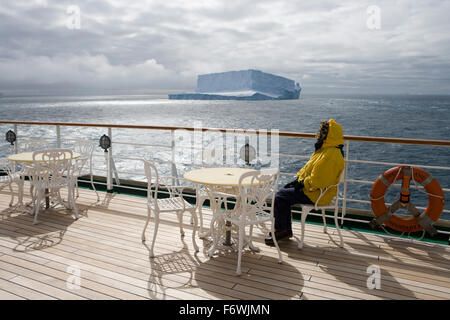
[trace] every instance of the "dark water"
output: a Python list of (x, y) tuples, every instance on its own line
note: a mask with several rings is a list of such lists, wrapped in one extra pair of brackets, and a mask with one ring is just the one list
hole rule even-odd
[[(54, 121), (67, 122), (191, 126), (198, 124), (204, 127), (249, 129), (278, 129), (282, 131), (316, 132), (320, 121), (333, 118), (344, 127), (344, 135), (450, 140), (450, 96), (312, 96), (304, 95), (298, 100), (274, 101), (188, 101), (167, 100), (165, 96), (112, 96), (68, 97), (4, 97), (0, 99), (0, 120)], [(450, 166), (450, 148), (389, 144), (351, 142), (349, 158), (354, 159), (418, 165)], [(145, 143), (169, 143), (168, 133), (153, 131), (114, 130), (113, 135), (114, 141)], [(349, 179), (373, 181), (390, 166), (349, 163), (348, 169)], [(308, 156), (313, 152), (313, 139), (280, 138), (280, 152)], [(114, 148), (116, 154), (127, 154), (134, 157), (169, 158), (169, 150), (159, 149), (149, 150), (144, 148), (118, 145)], [(105, 129), (61, 128), (64, 137), (96, 140), (105, 133)], [(18, 135), (55, 137), (55, 127), (34, 127), (20, 126)], [(350, 183), (347, 188), (351, 198), (368, 201), (371, 185)], [(283, 172), (295, 173), (302, 167), (306, 160), (281, 157), (279, 169)], [(426, 169), (437, 178), (443, 188), (450, 189), (450, 170)], [(126, 160), (116, 159), (117, 169), (134, 172), (138, 169), (138, 165)], [(427, 201), (426, 195), (417, 192), (415, 203), (424, 206)], [(0, 145), (0, 153), (4, 156), (9, 152), (6, 141)], [(348, 206), (370, 209), (368, 205), (353, 203)], [(0, 129), (3, 134), (13, 126), (1, 124)], [(292, 177), (284, 176), (281, 183), (288, 181)], [(395, 191), (390, 200), (396, 197)], [(448, 220), (450, 215), (444, 214)], [(447, 199), (450, 193), (446, 192)]]

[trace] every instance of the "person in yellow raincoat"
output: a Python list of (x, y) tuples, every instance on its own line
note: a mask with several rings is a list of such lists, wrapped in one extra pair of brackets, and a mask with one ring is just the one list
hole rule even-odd
[[(316, 136), (315, 151), (307, 163), (297, 174), (296, 179), (279, 190), (276, 195), (274, 205), (275, 229), (275, 234), (277, 241), (292, 237), (292, 227), (291, 206), (295, 204), (314, 204), (320, 196), (320, 190), (338, 183), (342, 172), (344, 168), (344, 155), (342, 150), (344, 143), (342, 126), (333, 119), (327, 121), (322, 121)], [(337, 188), (331, 188), (319, 200), (318, 205), (326, 205), (335, 197)], [(269, 233), (269, 237), (265, 239), (266, 244), (270, 245), (274, 244), (272, 235)]]

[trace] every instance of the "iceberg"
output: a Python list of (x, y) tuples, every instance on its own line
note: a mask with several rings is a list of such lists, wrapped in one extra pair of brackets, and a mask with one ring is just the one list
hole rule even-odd
[(197, 87), (195, 93), (189, 93), (169, 94), (168, 99), (187, 100), (269, 100), (298, 99), (300, 96), (301, 86), (293, 80), (256, 70), (250, 69), (249, 70), (233, 71), (200, 75), (198, 76)]

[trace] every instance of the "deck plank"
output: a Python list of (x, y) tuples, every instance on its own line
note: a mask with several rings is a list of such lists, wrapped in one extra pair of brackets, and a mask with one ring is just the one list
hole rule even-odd
[(28, 288), (19, 284), (15, 283), (12, 281), (7, 281), (0, 278), (0, 289), (8, 292), (17, 296), (21, 299), (36, 300), (54, 300), (58, 299), (49, 294), (43, 293), (33, 289)]
[[(137, 262), (130, 263), (129, 258), (124, 258), (124, 261), (108, 258), (107, 256), (103, 256), (97, 255), (91, 251), (81, 251), (77, 253), (81, 256), (77, 256), (73, 251), (73, 248), (69, 248), (69, 250), (65, 250), (67, 246), (60, 244), (58, 246), (59, 252), (53, 248), (48, 248), (44, 251), (49, 252), (57, 254), (61, 257), (71, 257), (73, 262), (74, 261), (78, 262), (84, 266), (88, 264), (112, 270), (120, 270), (124, 274), (129, 274), (131, 273), (134, 277), (147, 280), (149, 276), (144, 272), (148, 267), (140, 267), (135, 264)], [(113, 278), (117, 278), (117, 276), (110, 276)], [(147, 261), (147, 266), (148, 264), (148, 257), (146, 257)], [(83, 267), (83, 271), (87, 268)], [(211, 298), (207, 294), (206, 297)], [(165, 279), (166, 282), (170, 281)], [(95, 259), (91, 259), (92, 256)], [(128, 268), (124, 267), (128, 265)], [(98, 270), (104, 270), (103, 268)], [(215, 281), (216, 284), (219, 281)], [(141, 282), (141, 286), (144, 284)], [(202, 295), (206, 295), (203, 292)], [(132, 278), (133, 280), (136, 278)], [(198, 298), (197, 296), (194, 298)]]
[(26, 299), (22, 297), (0, 289), (0, 300), (24, 300)]
[(44, 266), (12, 256), (5, 256), (0, 263), (0, 267), (5, 267), (4, 261), (9, 265), (4, 269), (12, 270), (22, 276), (38, 280), (47, 284), (80, 296), (89, 299), (111, 300), (113, 297), (103, 293), (93, 290), (88, 287), (85, 287), (85, 283), (80, 281), (80, 288), (70, 289), (67, 286), (67, 280), (73, 274), (66, 272), (58, 271), (47, 266)]
[(35, 290), (40, 292), (44, 292), (59, 299), (68, 300), (87, 300), (82, 296), (70, 293), (65, 290), (60, 289), (51, 285), (29, 278), (19, 276), (10, 280), (10, 281), (27, 288)]
[[(245, 249), (242, 261), (242, 276), (235, 277), (237, 258), (236, 252), (220, 253), (211, 259), (205, 255), (211, 241), (196, 238), (201, 251), (195, 255), (192, 243), (192, 228), (189, 214), (185, 215), (183, 226), (186, 234), (184, 238), (180, 236), (177, 219), (173, 213), (162, 216), (155, 249), (156, 258), (150, 258), (148, 248), (139, 240), (146, 217), (146, 198), (127, 195), (99, 193), (106, 203), (97, 203), (95, 192), (80, 188), (80, 197), (76, 200), (82, 217), (75, 221), (70, 211), (42, 211), (39, 215), (39, 223), (34, 226), (32, 216), (15, 212), (10, 214), (9, 193), (0, 191), (0, 298), (11, 299), (250, 299), (371, 299), (450, 299), (450, 247), (415, 241), (402, 241), (374, 234), (342, 230), (345, 244), (344, 249), (337, 247), (338, 239), (336, 228), (328, 226), (328, 234), (322, 232), (322, 226), (311, 224), (306, 225), (305, 247), (298, 251), (295, 239), (280, 242), (284, 263), (279, 265), (276, 248), (265, 246), (263, 233), (256, 229), (254, 243), (262, 249), (257, 253)], [(67, 267), (74, 264), (79, 266), (82, 273), (81, 289), (67, 290)], [(367, 267), (371, 265), (380, 266), (382, 285), (380, 290), (367, 289)], [(209, 226), (211, 211), (205, 207), (203, 211), (205, 230)], [(300, 223), (293, 223), (294, 235), (300, 235)], [(148, 240), (152, 238), (153, 226), (151, 222), (147, 231)]]

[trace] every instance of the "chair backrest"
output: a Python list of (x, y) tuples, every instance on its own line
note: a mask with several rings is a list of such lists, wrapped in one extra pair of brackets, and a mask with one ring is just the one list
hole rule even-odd
[(44, 150), (49, 148), (49, 144), (47, 141), (40, 139), (31, 139), (29, 140), (19, 141), (18, 144), (18, 152), (30, 152), (40, 150)]
[(16, 172), (15, 165), (14, 163), (5, 158), (0, 158), (0, 174), (1, 172), (0, 179), (0, 183), (9, 183), (11, 180), (13, 176), (12, 175)]
[[(339, 181), (337, 184), (331, 185), (325, 188), (326, 189), (321, 189), (321, 192), (319, 196), (314, 205), (316, 210), (319, 206), (318, 203), (322, 197), (324, 195), (331, 189), (335, 187), (336, 187), (336, 194), (333, 198), (330, 203), (334, 203), (332, 202), (335, 201), (334, 204), (337, 205), (338, 203), (339, 191), (339, 187), (340, 183), (344, 181), (345, 177), (345, 174), (346, 164), (344, 161), (344, 168), (341, 173), (340, 176)], [(327, 204), (326, 206), (330, 205), (331, 204)]]
[(71, 177), (72, 171), (72, 162), (73, 154), (71, 149), (48, 149), (44, 150), (34, 151), (32, 156), (33, 160), (33, 164), (27, 169), (31, 179), (35, 182), (47, 182), (61, 178)]
[(239, 194), (241, 201), (241, 219), (250, 218), (254, 220), (258, 218), (258, 215), (264, 212), (273, 214), (273, 205), (269, 206), (268, 199), (271, 198), (273, 203), (275, 197), (275, 193), (277, 192), (280, 173), (279, 169), (271, 168), (273, 169), (265, 169), (258, 171), (253, 171), (242, 174), (239, 180)]
[[(158, 172), (156, 168), (152, 162), (145, 160), (144, 161), (144, 167), (145, 173), (147, 180), (147, 201), (152, 203), (157, 206), (157, 199), (159, 183), (159, 177)], [(153, 183), (153, 187), (152, 189), (152, 185)]]
[(95, 145), (95, 143), (89, 140), (76, 140), (73, 145), (73, 150), (83, 156), (91, 158), (92, 156)]
[(89, 173), (92, 173), (92, 160), (93, 152), (95, 145), (92, 141), (86, 140), (76, 140), (73, 145), (73, 150), (81, 155), (74, 163), (74, 166), (73, 170), (75, 175), (79, 176), (83, 175), (81, 174), (88, 169), (87, 166), (89, 166)]

